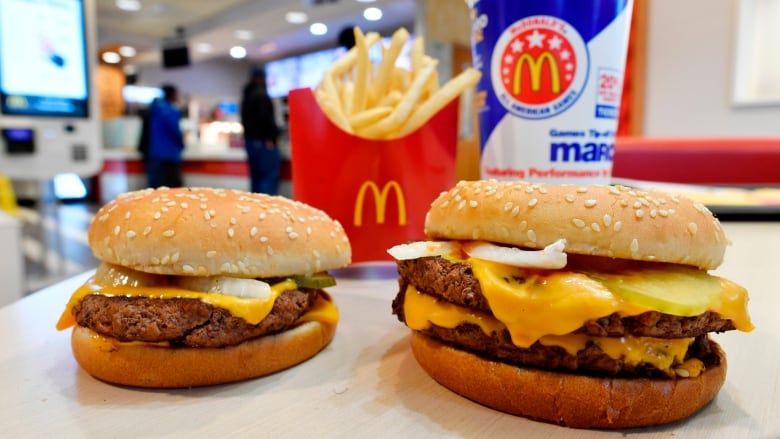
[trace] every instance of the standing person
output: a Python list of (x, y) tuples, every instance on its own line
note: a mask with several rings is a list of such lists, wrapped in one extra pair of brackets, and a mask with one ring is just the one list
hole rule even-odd
[(146, 157), (146, 168), (149, 187), (155, 188), (160, 186), (175, 187), (181, 187), (183, 183), (181, 171), (182, 153), (184, 146), (184, 139), (180, 124), (182, 113), (175, 105), (178, 99), (178, 92), (175, 86), (166, 84), (162, 86), (163, 97), (156, 99), (149, 108), (149, 145)]
[(253, 70), (249, 82), (244, 86), (241, 107), (241, 120), (244, 131), (244, 137), (250, 172), (251, 192), (260, 192), (273, 195), (277, 195), (281, 170), (281, 157), (277, 143), (279, 129), (275, 121), (275, 113), (273, 103), (268, 95), (265, 72), (261, 67)]

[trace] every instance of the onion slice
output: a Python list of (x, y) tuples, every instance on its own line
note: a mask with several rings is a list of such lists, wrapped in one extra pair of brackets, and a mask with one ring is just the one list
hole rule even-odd
[(241, 298), (266, 299), (271, 296), (271, 288), (268, 283), (255, 279), (236, 278), (223, 276), (201, 277), (196, 277), (182, 276), (177, 279), (178, 286), (189, 290), (207, 293), (227, 295)]
[(394, 246), (387, 250), (390, 255), (397, 260), (407, 260), (435, 256), (441, 256), (451, 254), (458, 252), (460, 247), (459, 243), (452, 241), (417, 241), (409, 243), (401, 244)]
[(563, 251), (566, 244), (566, 239), (560, 239), (540, 250), (524, 250), (514, 247), (505, 247), (482, 241), (472, 241), (463, 244), (463, 250), (471, 257), (490, 261), (517, 267), (521, 267), (551, 269), (559, 269), (565, 267), (567, 260), (567, 255)]

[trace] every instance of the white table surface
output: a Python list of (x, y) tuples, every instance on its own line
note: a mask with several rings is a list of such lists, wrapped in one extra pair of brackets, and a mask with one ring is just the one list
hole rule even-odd
[(409, 350), (409, 331), (391, 315), (390, 303), (397, 289), (396, 279), (382, 280), (339, 279), (339, 286), (330, 289), (343, 315), (334, 341), (318, 356), (294, 368), (256, 380), (205, 388), (170, 390), (143, 390), (113, 386), (93, 379), (78, 367), (70, 352), (69, 331), (58, 332), (53, 328), (71, 292), (90, 274), (79, 275), (0, 309), (0, 437), (16, 438), (35, 437), (187, 437), (420, 438), (424, 437), (547, 438), (780, 438), (780, 253), (780, 223), (726, 223), (727, 232), (733, 243), (723, 266), (715, 271), (747, 287), (751, 294), (750, 310), (757, 329), (751, 333), (732, 332), (715, 335), (730, 359), (727, 380), (714, 402), (687, 421), (661, 427), (613, 432), (575, 430), (527, 420), (488, 409), (453, 394), (430, 379), (416, 363)]

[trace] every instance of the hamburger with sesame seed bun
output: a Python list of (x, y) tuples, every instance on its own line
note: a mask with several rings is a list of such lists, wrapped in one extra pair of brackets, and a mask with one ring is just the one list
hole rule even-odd
[(92, 277), (72, 295), (58, 323), (59, 331), (73, 326), (71, 346), (79, 366), (95, 377), (114, 384), (153, 388), (172, 388), (211, 385), (249, 379), (285, 369), (313, 357), (332, 341), (339, 317), (337, 309), (324, 289), (336, 283), (326, 271), (350, 264), (351, 248), (341, 224), (311, 206), (282, 197), (231, 190), (200, 188), (157, 188), (123, 194), (98, 210), (87, 234), (94, 255), (103, 262)]
[(400, 290), (392, 305), (393, 313), (412, 330), (411, 351), (424, 370), (443, 386), (475, 402), (515, 415), (576, 428), (619, 429), (664, 424), (689, 417), (715, 397), (725, 380), (727, 358), (708, 333), (732, 330), (751, 331), (753, 327), (747, 312), (747, 291), (733, 282), (707, 273), (721, 264), (728, 241), (719, 222), (704, 206), (679, 196), (618, 186), (589, 186), (533, 184), (525, 182), (463, 181), (433, 201), (424, 224), (428, 239), (395, 246), (388, 251), (397, 260)]

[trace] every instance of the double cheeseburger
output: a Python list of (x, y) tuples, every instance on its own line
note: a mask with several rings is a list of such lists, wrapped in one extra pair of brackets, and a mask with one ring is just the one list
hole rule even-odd
[(460, 183), (433, 201), (424, 226), (428, 240), (403, 244), (388, 250), (397, 260), (400, 290), (393, 302), (393, 313), (413, 331), (411, 342), (413, 354), (425, 371), (443, 386), (474, 401), (505, 412), (570, 427), (612, 429), (657, 425), (687, 418), (713, 399), (725, 380), (727, 358), (708, 333), (753, 329), (747, 310), (747, 293), (741, 286), (707, 273), (721, 263), (728, 241), (720, 224), (704, 206), (682, 197), (615, 186), (584, 187), (516, 182), (477, 181)]
[(275, 372), (311, 358), (331, 342), (340, 315), (324, 288), (336, 284), (327, 270), (349, 265), (352, 250), (342, 227), (318, 209), (281, 197), (227, 190), (199, 188), (159, 189), (126, 193), (98, 210), (87, 234), (94, 255), (103, 262), (92, 277), (73, 294), (56, 327), (61, 330), (73, 326), (71, 341), (74, 356), (82, 368), (98, 379), (123, 385), (158, 388), (201, 386), (243, 380)]

